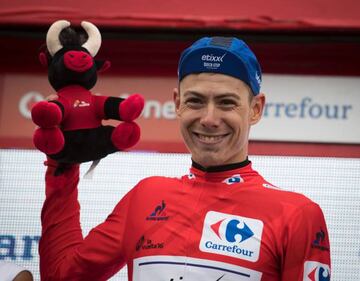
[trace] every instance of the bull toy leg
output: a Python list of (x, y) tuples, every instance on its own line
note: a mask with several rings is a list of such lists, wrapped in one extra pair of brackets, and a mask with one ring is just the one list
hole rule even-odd
[(59, 152), (63, 149), (65, 141), (64, 138), (62, 131), (58, 128), (56, 127), (52, 127), (54, 128), (38, 128), (34, 133), (33, 138), (33, 142), (36, 148), (46, 154), (54, 154)]
[(114, 146), (119, 150), (123, 150), (129, 148), (133, 146), (139, 141), (140, 137), (140, 128), (136, 123), (132, 122), (123, 122), (118, 125), (114, 130), (111, 137), (111, 140)]

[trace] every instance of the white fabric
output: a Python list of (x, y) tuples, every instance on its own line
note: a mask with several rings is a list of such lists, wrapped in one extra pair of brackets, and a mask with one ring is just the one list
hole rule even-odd
[(26, 270), (26, 269), (20, 266), (13, 263), (8, 262), (0, 261), (0, 280), (3, 281), (13, 281), (14, 278), (21, 272)]

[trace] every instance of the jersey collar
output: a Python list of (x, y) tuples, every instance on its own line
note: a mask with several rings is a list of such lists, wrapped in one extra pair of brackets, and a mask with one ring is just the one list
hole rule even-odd
[(258, 175), (257, 172), (252, 169), (251, 162), (247, 159), (242, 162), (224, 165), (213, 167), (204, 168), (199, 164), (193, 161), (192, 162), (192, 166), (190, 170), (189, 179), (195, 179), (195, 181), (217, 182), (232, 183), (239, 183), (243, 182), (250, 176)]
[(207, 167), (207, 168), (204, 167), (192, 160), (192, 167), (200, 171), (207, 172), (207, 173), (222, 172), (236, 169), (244, 167), (251, 163), (248, 159), (249, 158), (245, 158), (247, 159), (241, 162), (229, 164), (224, 165)]

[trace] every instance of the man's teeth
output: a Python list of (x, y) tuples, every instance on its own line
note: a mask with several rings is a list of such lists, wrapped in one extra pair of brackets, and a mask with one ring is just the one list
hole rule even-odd
[(198, 134), (199, 139), (206, 142), (216, 142), (222, 139), (224, 137), (222, 136), (210, 136)]

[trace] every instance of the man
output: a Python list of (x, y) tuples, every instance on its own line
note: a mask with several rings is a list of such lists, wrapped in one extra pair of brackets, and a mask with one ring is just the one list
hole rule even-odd
[(248, 158), (248, 139), (250, 127), (260, 120), (265, 101), (264, 95), (260, 93), (261, 69), (255, 56), (244, 42), (235, 38), (214, 37), (200, 39), (182, 53), (178, 67), (179, 88), (174, 90), (174, 100), (183, 138), (192, 156), (192, 166), (189, 174), (180, 178), (151, 177), (143, 180), (120, 201), (105, 222), (96, 227), (83, 239), (79, 222), (79, 205), (77, 199), (78, 165), (70, 166), (61, 176), (53, 176), (57, 163), (49, 159), (46, 177), (46, 199), (42, 213), (43, 232), (40, 244), (41, 280), (106, 280), (127, 264), (129, 280), (158, 280), (175, 281), (220, 280), (224, 281), (247, 280), (277, 281), (330, 280), (330, 252), (326, 225), (320, 207), (304, 196), (276, 188), (254, 171)]

